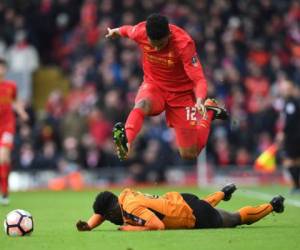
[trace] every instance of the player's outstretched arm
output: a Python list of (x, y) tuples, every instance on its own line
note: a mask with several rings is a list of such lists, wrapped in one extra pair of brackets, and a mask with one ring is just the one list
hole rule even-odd
[(107, 30), (107, 34), (104, 36), (107, 38), (117, 38), (121, 36), (119, 28), (114, 28), (112, 29), (108, 27)]
[(194, 89), (195, 94), (196, 98), (196, 102), (195, 106), (200, 113), (204, 115), (205, 115), (206, 109), (204, 105), (204, 102), (206, 98), (207, 94), (207, 85), (206, 81), (201, 64), (201, 63), (198, 57), (195, 46), (193, 42), (189, 42), (186, 47), (182, 50), (181, 55), (181, 56), (185, 71), (189, 78), (193, 81), (195, 86)]
[(133, 25), (135, 26), (129, 25), (122, 25), (124, 26), (119, 26), (121, 27), (110, 29), (112, 28), (107, 28), (107, 34), (104, 36), (107, 38), (114, 38), (121, 37), (128, 38), (137, 42), (138, 34), (139, 34), (138, 30), (139, 25)]
[(95, 214), (91, 216), (87, 222), (85, 221), (83, 221), (79, 220), (76, 224), (76, 228), (77, 226), (78, 231), (90, 231), (100, 225), (104, 220), (102, 216), (98, 214)]

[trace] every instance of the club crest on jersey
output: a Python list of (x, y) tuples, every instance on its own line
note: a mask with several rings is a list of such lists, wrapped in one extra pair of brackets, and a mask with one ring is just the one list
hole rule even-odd
[(198, 58), (197, 55), (194, 55), (191, 60), (193, 66), (195, 67), (199, 66)]

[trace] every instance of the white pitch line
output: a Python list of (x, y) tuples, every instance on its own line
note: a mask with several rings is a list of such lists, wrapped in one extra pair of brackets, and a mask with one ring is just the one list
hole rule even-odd
[[(258, 199), (266, 201), (269, 201), (275, 196), (270, 194), (256, 191), (244, 189), (240, 189), (241, 192), (237, 192), (237, 194), (236, 195), (249, 198)], [(298, 200), (291, 199), (287, 198), (289, 199), (285, 199), (285, 204), (292, 205), (290, 206), (300, 207), (300, 201)]]

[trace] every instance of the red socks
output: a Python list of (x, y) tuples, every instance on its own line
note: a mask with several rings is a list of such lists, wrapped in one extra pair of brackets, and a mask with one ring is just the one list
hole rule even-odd
[(8, 164), (4, 164), (0, 165), (0, 185), (3, 196), (7, 196), (8, 194), (8, 178), (10, 169), (10, 165)]
[(208, 138), (210, 132), (211, 122), (213, 118), (214, 114), (213, 111), (209, 110), (208, 109), (206, 116), (208, 117), (204, 117), (202, 118), (198, 127), (198, 146), (199, 152), (206, 146)]
[(126, 122), (125, 127), (127, 139), (129, 144), (131, 144), (133, 140), (134, 140), (141, 129), (141, 127), (142, 127), (145, 115), (141, 109), (137, 108), (136, 108), (132, 110), (129, 115)]
[[(139, 108), (134, 108), (130, 113), (127, 119), (125, 126), (126, 134), (129, 145), (130, 144), (132, 143), (141, 129), (145, 116), (144, 112)], [(199, 125), (198, 130), (198, 142), (199, 152), (206, 145), (210, 131), (211, 122), (213, 118), (214, 114), (213, 111), (209, 110), (208, 112), (207, 110), (207, 117), (202, 118)]]

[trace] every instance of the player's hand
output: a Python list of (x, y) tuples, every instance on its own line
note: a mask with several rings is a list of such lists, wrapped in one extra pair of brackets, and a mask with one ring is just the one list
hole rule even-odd
[(76, 226), (79, 232), (80, 231), (91, 231), (91, 228), (89, 226), (87, 222), (79, 220), (76, 224)]
[(107, 34), (104, 36), (107, 38), (116, 38), (120, 36), (119, 28), (116, 28), (112, 29), (108, 27), (107, 30)]
[(196, 101), (195, 107), (196, 107), (198, 112), (203, 116), (207, 115), (206, 114), (206, 108), (205, 108), (203, 100), (199, 98), (197, 98)]

